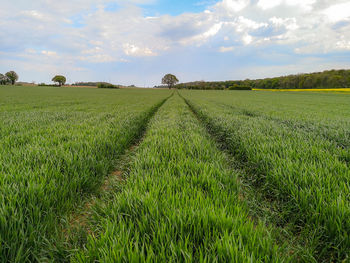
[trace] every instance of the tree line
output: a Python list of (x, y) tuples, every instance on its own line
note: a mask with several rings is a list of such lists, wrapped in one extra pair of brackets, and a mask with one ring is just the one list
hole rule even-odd
[(120, 85), (116, 85), (106, 82), (77, 82), (71, 85), (74, 86), (79, 86), (92, 87), (105, 88), (114, 89), (118, 89), (122, 86)]
[(177, 89), (182, 89), (203, 90), (252, 90), (252, 86), (251, 86), (247, 83), (244, 81), (220, 81), (214, 82), (198, 81), (194, 81), (196, 82), (183, 83), (175, 85)]
[(209, 82), (201, 81), (184, 83), (175, 86), (179, 89), (198, 89), (209, 90), (213, 89), (220, 90), (240, 90), (263, 89), (313, 89), (342, 88), (350, 88), (350, 70), (329, 70), (327, 71), (304, 74), (289, 75), (280, 77), (251, 80), (250, 79), (233, 81), (227, 81)]

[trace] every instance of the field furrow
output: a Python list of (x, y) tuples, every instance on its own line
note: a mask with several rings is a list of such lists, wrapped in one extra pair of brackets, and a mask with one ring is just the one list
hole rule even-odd
[(257, 92), (251, 91), (180, 91), (136, 89), (122, 89), (118, 90), (69, 88), (17, 87), (5, 86), (0, 91), (0, 262), (236, 262), (348, 262), (350, 258), (350, 138), (350, 102), (348, 95), (336, 94)]
[(182, 94), (195, 113), (222, 142), (230, 152), (255, 174), (254, 182), (264, 191), (267, 198), (280, 201), (283, 205), (282, 213), (285, 224), (290, 224), (294, 226), (294, 233), (299, 236), (313, 252), (315, 258), (319, 261), (339, 261), (348, 259), (350, 248), (350, 202), (350, 187), (349, 183), (350, 171), (346, 163), (338, 156), (336, 147), (329, 141), (297, 129), (293, 129), (267, 118), (253, 117), (233, 111), (229, 109), (225, 109), (214, 102), (208, 102), (208, 97), (194, 96), (194, 93), (184, 92)]
[(94, 206), (89, 228), (91, 232), (87, 242), (74, 257), (73, 262), (279, 262), (288, 261), (291, 256), (285, 246), (278, 246), (275, 242), (273, 231), (258, 220), (250, 218), (244, 201), (240, 199), (240, 187), (237, 173), (229, 168), (225, 155), (221, 152), (181, 98), (177, 94), (167, 102), (152, 119), (146, 135), (129, 166), (130, 171), (126, 175), (126, 181), (117, 188), (112, 196), (101, 200)]
[[(62, 235), (60, 226), (66, 215), (87, 197), (96, 191), (119, 157), (143, 131), (149, 119), (171, 93), (167, 91), (152, 92), (151, 99), (148, 91), (137, 93), (130, 91), (122, 91), (112, 92), (108, 91), (88, 90), (79, 95), (76, 90), (62, 89), (53, 90), (33, 89), (32, 95), (11, 98), (19, 102), (20, 106), (16, 104), (7, 104), (10, 97), (0, 97), (1, 103), (0, 170), (0, 257), (2, 262), (44, 262), (60, 253), (59, 239)], [(53, 93), (59, 96), (60, 105), (49, 110), (45, 107), (39, 111), (35, 104), (52, 105), (57, 98), (52, 98)], [(25, 88), (13, 88), (7, 94), (26, 92)], [(71, 105), (68, 109), (64, 107), (66, 103)]]
[(297, 132), (302, 133), (306, 136), (311, 138), (316, 136), (322, 139), (328, 140), (333, 143), (335, 149), (341, 155), (349, 155), (350, 145), (350, 132), (349, 130), (350, 126), (346, 125), (343, 123), (327, 123), (317, 122), (313, 120), (297, 119), (293, 118), (293, 116), (283, 117), (273, 117), (265, 113), (253, 111), (248, 108), (239, 108), (229, 104), (223, 104), (218, 101), (214, 101), (212, 102), (223, 107), (231, 110), (233, 114), (246, 116), (252, 118), (259, 118), (264, 119), (275, 122), (280, 125), (285, 126)]

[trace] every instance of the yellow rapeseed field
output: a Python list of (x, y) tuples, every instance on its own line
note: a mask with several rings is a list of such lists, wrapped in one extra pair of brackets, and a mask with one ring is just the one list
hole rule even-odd
[(288, 92), (327, 92), (344, 93), (350, 93), (350, 88), (343, 88), (339, 89), (339, 88), (337, 89), (252, 89), (255, 91), (271, 91)]

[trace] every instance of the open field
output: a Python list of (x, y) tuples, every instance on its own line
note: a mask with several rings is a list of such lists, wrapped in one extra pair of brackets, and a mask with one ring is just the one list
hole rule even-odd
[(47, 257), (52, 257), (47, 253), (55, 253), (59, 248), (55, 247), (61, 231), (60, 224), (66, 214), (82, 201), (85, 197), (93, 192), (112, 168), (116, 160), (142, 131), (153, 112), (171, 92), (158, 91), (151, 94), (147, 91), (120, 91), (85, 89), (0, 87), (0, 116), (1, 122), (0, 147), (0, 191), (0, 258), (4, 261), (42, 261)]
[(96, 260), (100, 262), (132, 261), (165, 262), (173, 261), (186, 262), (245, 262), (250, 261), (277, 262), (284, 258), (281, 249), (275, 245), (267, 230), (262, 223), (249, 220), (248, 210), (239, 199), (238, 173), (230, 170), (223, 153), (218, 150), (215, 144), (184, 102), (179, 96), (175, 96), (164, 105), (150, 123), (149, 129), (134, 158), (130, 165), (130, 170), (122, 189), (95, 207), (92, 220), (93, 232), (101, 232), (97, 239), (91, 235), (86, 249), (76, 255), (76, 262), (92, 262)]
[(0, 89), (0, 262), (348, 262), (350, 258), (350, 101), (348, 94), (318, 93), (292, 93), (241, 91), (188, 91), (127, 89), (115, 90), (7, 86)]
[(184, 97), (192, 109), (199, 117), (220, 139), (235, 158), (241, 161), (250, 174), (247, 179), (279, 205), (279, 224), (286, 224), (311, 249), (318, 260), (323, 258), (332, 259), (348, 258), (350, 249), (350, 221), (349, 184), (350, 172), (349, 168), (350, 154), (349, 134), (350, 122), (350, 101), (341, 95), (286, 94), (276, 95), (272, 93), (249, 94), (244, 91), (231, 96), (218, 92), (211, 94), (206, 93), (182, 92)]

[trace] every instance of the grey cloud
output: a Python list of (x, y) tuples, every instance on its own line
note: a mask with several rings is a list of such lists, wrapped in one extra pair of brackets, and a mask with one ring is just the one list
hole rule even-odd
[(203, 33), (207, 31), (214, 23), (210, 20), (207, 15), (203, 14), (184, 14), (177, 17), (165, 16), (160, 18), (159, 20), (161, 27), (159, 34), (159, 36), (170, 40), (176, 42), (188, 38), (190, 38)]

